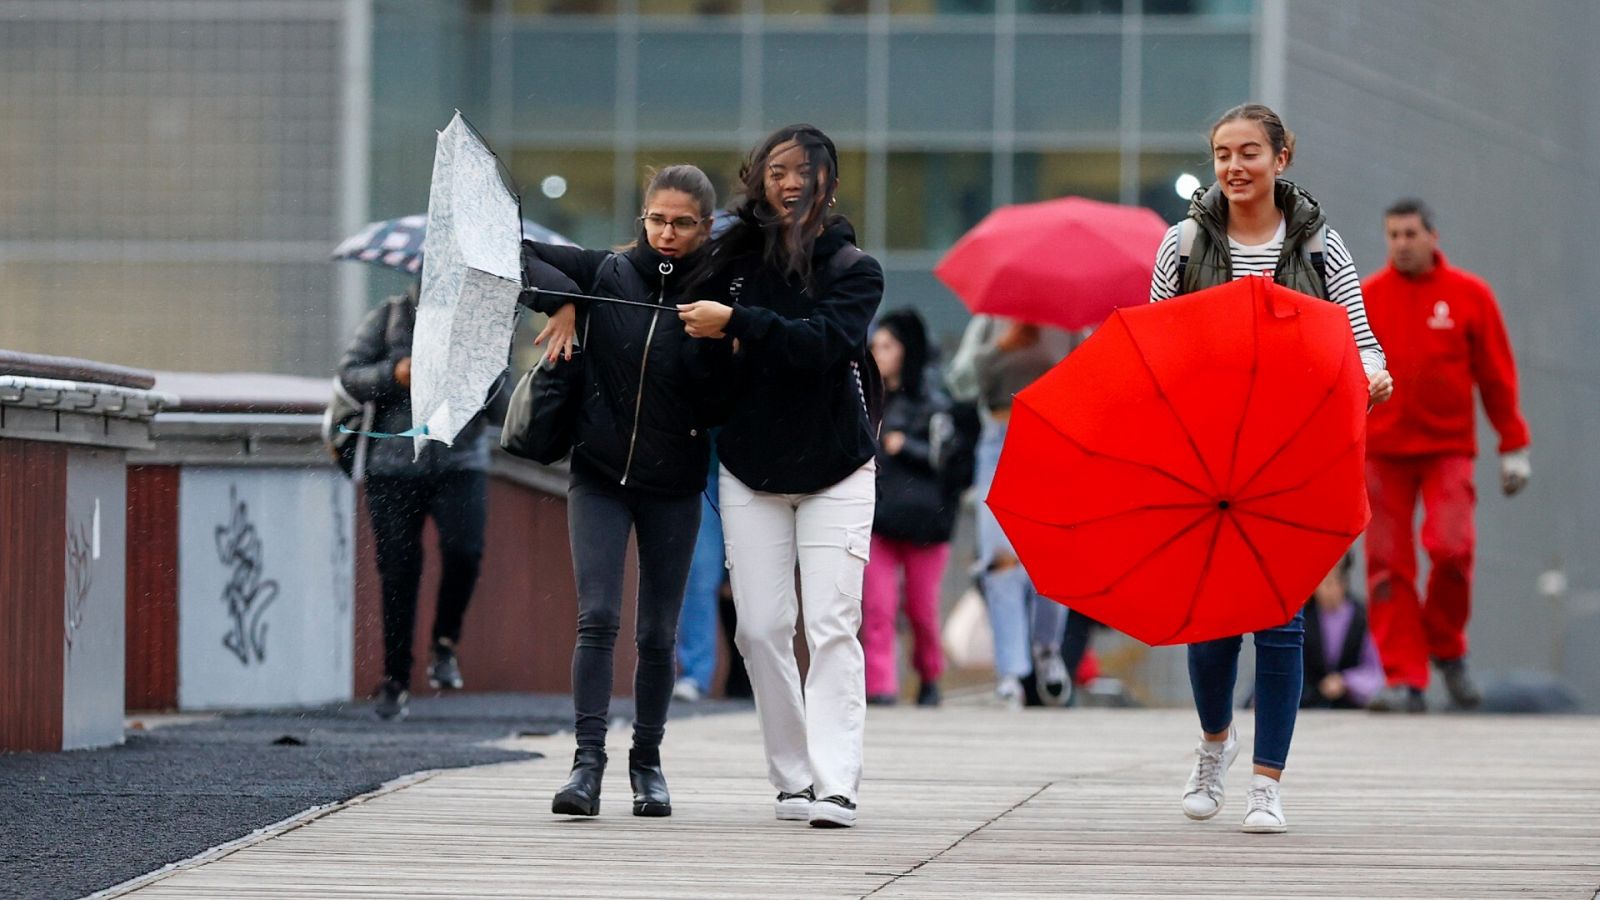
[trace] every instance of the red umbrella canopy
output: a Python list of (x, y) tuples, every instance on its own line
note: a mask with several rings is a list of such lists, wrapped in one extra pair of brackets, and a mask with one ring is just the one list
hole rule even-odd
[(988, 314), (1074, 330), (1100, 323), (1116, 308), (1147, 302), (1155, 254), (1168, 225), (1150, 209), (1069, 197), (1049, 201), (1003, 207), (991, 213), (956, 243), (935, 268), (935, 274), (958, 295), (974, 314)]
[(1016, 398), (999, 467), (987, 500), (1040, 593), (1153, 645), (1196, 642), (1279, 626), (1292, 618), (1370, 519), (1364, 477), (1366, 378), (1344, 309), (1253, 277), (1161, 303), (1117, 311), (1090, 339)]

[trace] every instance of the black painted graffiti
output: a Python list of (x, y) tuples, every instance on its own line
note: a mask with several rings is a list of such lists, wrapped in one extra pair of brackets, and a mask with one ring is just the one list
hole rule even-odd
[(67, 539), (67, 616), (65, 632), (65, 645), (69, 654), (72, 650), (77, 632), (83, 623), (88, 607), (88, 600), (92, 587), (92, 546), (89, 525), (81, 522), (69, 527)]
[(263, 580), (263, 552), (262, 543), (254, 525), (250, 522), (247, 504), (237, 496), (237, 486), (230, 486), (230, 520), (215, 529), (217, 552), (222, 563), (231, 568), (231, 575), (223, 590), (222, 600), (232, 621), (232, 628), (223, 636), (223, 645), (237, 656), (242, 665), (265, 662), (267, 625), (263, 618), (264, 613), (278, 595), (280, 585), (274, 580)]

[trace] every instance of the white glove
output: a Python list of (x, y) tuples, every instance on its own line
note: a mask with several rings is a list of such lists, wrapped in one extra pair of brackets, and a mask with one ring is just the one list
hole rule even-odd
[(1509, 497), (1524, 489), (1531, 477), (1531, 462), (1528, 448), (1518, 450), (1503, 454), (1500, 459), (1501, 485), (1503, 493)]

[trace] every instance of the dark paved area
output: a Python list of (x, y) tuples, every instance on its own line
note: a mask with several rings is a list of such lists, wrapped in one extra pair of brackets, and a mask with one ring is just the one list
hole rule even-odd
[[(548, 733), (572, 728), (569, 697), (502, 694), (417, 698), (408, 718), (399, 724), (378, 722), (366, 703), (288, 712), (237, 714), (145, 731), (131, 730), (123, 747), (69, 753), (0, 755), (0, 898), (76, 898), (162, 867), (311, 808), (364, 793), (405, 774), (428, 769), (471, 766), (528, 758), (528, 754), (487, 747), (485, 743), (523, 732)], [(709, 702), (675, 707), (674, 717), (749, 707), (736, 704)], [(631, 717), (631, 701), (615, 701), (612, 716)]]

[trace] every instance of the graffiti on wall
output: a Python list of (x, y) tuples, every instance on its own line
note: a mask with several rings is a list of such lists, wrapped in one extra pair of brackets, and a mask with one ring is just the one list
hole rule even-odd
[(67, 540), (67, 583), (65, 645), (69, 656), (73, 649), (75, 638), (84, 621), (93, 584), (92, 554), (93, 546), (90, 523), (80, 521), (69, 525)]
[(279, 593), (278, 581), (263, 578), (264, 558), (263, 546), (256, 528), (250, 521), (248, 505), (238, 497), (237, 486), (230, 485), (229, 518), (215, 529), (216, 547), (220, 561), (230, 572), (221, 597), (231, 621), (231, 628), (224, 634), (222, 644), (246, 666), (265, 661), (268, 625), (263, 616)]

